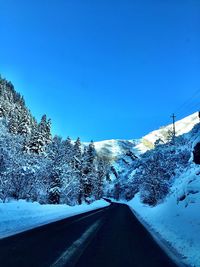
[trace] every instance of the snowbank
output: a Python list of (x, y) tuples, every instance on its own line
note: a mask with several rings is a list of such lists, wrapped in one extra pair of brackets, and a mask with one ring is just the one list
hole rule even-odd
[(155, 207), (150, 207), (145, 205), (140, 202), (139, 195), (136, 195), (134, 199), (127, 204), (136, 211), (152, 229), (155, 232), (175, 248), (178, 253), (184, 256), (184, 263), (197, 267), (200, 266), (200, 226), (200, 181), (199, 168), (193, 167), (175, 181), (171, 195), (167, 198), (165, 202)]
[(93, 210), (104, 207), (109, 206), (109, 203), (103, 200), (96, 201), (90, 205), (84, 204), (77, 206), (72, 207), (65, 205), (41, 205), (36, 202), (33, 203), (24, 201), (23, 199), (19, 201), (15, 201), (8, 203), (0, 203), (0, 238), (6, 237), (11, 235), (49, 223), (58, 220)]

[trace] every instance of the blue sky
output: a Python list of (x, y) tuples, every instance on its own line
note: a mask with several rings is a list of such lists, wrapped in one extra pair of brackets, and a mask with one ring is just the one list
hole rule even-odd
[[(52, 119), (54, 133), (75, 138), (79, 135), (83, 141), (119, 138), (128, 139), (137, 138), (158, 127), (170, 122), (170, 115), (200, 87), (200, 2), (192, 0), (151, 0), (48, 0), (17, 0), (0, 0), (0, 73), (14, 83), (16, 90), (24, 95), (27, 104), (38, 120), (44, 112)], [(186, 109), (177, 114), (178, 119), (196, 110), (192, 105), (191, 109)], [(198, 96), (192, 100), (198, 105)]]

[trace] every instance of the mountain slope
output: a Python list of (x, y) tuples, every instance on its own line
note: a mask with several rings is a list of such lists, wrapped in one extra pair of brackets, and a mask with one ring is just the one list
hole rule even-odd
[[(115, 139), (96, 142), (94, 144), (97, 152), (99, 156), (107, 159), (111, 164), (110, 178), (113, 181), (121, 176), (127, 177), (123, 179), (128, 179), (132, 172), (132, 166), (136, 159), (141, 156), (146, 152), (154, 149), (155, 145), (154, 145), (157, 140), (161, 139), (163, 144), (168, 143), (169, 133), (173, 129), (173, 125), (169, 124), (151, 132), (139, 139), (127, 140), (115, 140)], [(176, 137), (186, 134), (190, 132), (195, 125), (199, 123), (198, 111), (195, 113), (184, 118), (180, 120), (175, 123), (176, 129)], [(111, 188), (112, 188), (114, 184), (105, 186)]]
[[(126, 166), (119, 176), (109, 188), (108, 193), (113, 197), (129, 200), (129, 205), (156, 239), (159, 239), (161, 243), (171, 251), (188, 266), (200, 266), (200, 240), (198, 234), (200, 231), (200, 216), (199, 212), (200, 208), (200, 124), (197, 112), (176, 123), (177, 135), (175, 139), (175, 143), (163, 143), (150, 150), (140, 142), (138, 151), (147, 153), (141, 153), (139, 158), (129, 166)], [(165, 135), (172, 125), (168, 125), (145, 136), (144, 139), (153, 144), (156, 140), (160, 138), (166, 142), (167, 140)]]
[[(94, 143), (95, 145), (96, 151), (102, 155), (107, 156), (114, 160), (119, 157), (123, 155), (128, 151), (132, 152), (137, 156), (144, 153), (149, 150), (154, 148), (154, 144), (156, 140), (161, 139), (165, 142), (167, 142), (168, 134), (169, 131), (172, 131), (174, 125), (170, 124), (169, 124), (151, 132), (139, 139), (127, 140), (115, 140), (115, 139), (96, 142)], [(192, 130), (192, 129), (199, 121), (198, 112), (195, 113), (184, 118), (180, 120), (179, 120), (175, 123), (176, 127), (176, 135), (179, 136), (183, 134), (187, 133)]]
[[(139, 142), (136, 146), (135, 148), (138, 153), (143, 153), (154, 147), (154, 142), (155, 144), (156, 140), (161, 139), (165, 142), (167, 142), (168, 132), (168, 131), (172, 131), (173, 127), (173, 124), (169, 124), (169, 125), (161, 127), (160, 129), (153, 131), (141, 138)], [(175, 123), (176, 131), (176, 136), (179, 136), (184, 134), (190, 132), (195, 125), (200, 122), (199, 121), (198, 112), (195, 113), (184, 118), (180, 120), (179, 120)]]
[[(109, 158), (112, 160), (115, 160), (126, 154), (129, 150), (137, 156), (144, 153), (149, 150), (154, 149), (154, 143), (160, 138), (165, 144), (167, 141), (169, 131), (172, 131), (173, 127), (173, 124), (168, 124), (170, 125), (163, 126), (159, 129), (151, 132), (139, 139), (127, 140), (119, 140), (115, 139), (100, 141), (94, 143), (96, 149), (99, 154)], [(199, 122), (198, 112), (196, 112), (180, 120), (175, 123), (176, 127), (176, 137), (186, 133), (190, 132), (195, 125)]]

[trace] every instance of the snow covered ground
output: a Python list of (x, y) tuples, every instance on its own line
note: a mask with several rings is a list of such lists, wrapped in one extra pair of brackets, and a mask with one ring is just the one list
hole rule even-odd
[(192, 167), (178, 178), (173, 185), (172, 192), (163, 204), (152, 207), (142, 204), (138, 195), (127, 204), (134, 209), (149, 226), (153, 232), (156, 232), (174, 248), (175, 248), (178, 253), (182, 255), (185, 263), (191, 266), (200, 267), (200, 193), (200, 168), (192, 164)]
[(66, 205), (41, 205), (35, 202), (36, 203), (27, 202), (23, 200), (14, 201), (7, 203), (0, 203), (0, 238), (6, 237), (11, 235), (49, 223), (55, 221), (75, 215), (79, 214), (100, 208), (105, 207), (109, 205), (109, 203), (103, 200), (96, 201), (89, 205), (85, 204), (78, 206), (71, 207)]

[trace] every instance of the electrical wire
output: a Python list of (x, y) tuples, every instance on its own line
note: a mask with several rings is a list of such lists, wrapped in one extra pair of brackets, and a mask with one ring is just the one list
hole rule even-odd
[(193, 100), (199, 96), (200, 98), (200, 89), (198, 89), (198, 91), (197, 89), (191, 97), (190, 97), (182, 104), (173, 112), (176, 113), (176, 114), (181, 112), (187, 108), (189, 108), (187, 107), (193, 104)]

